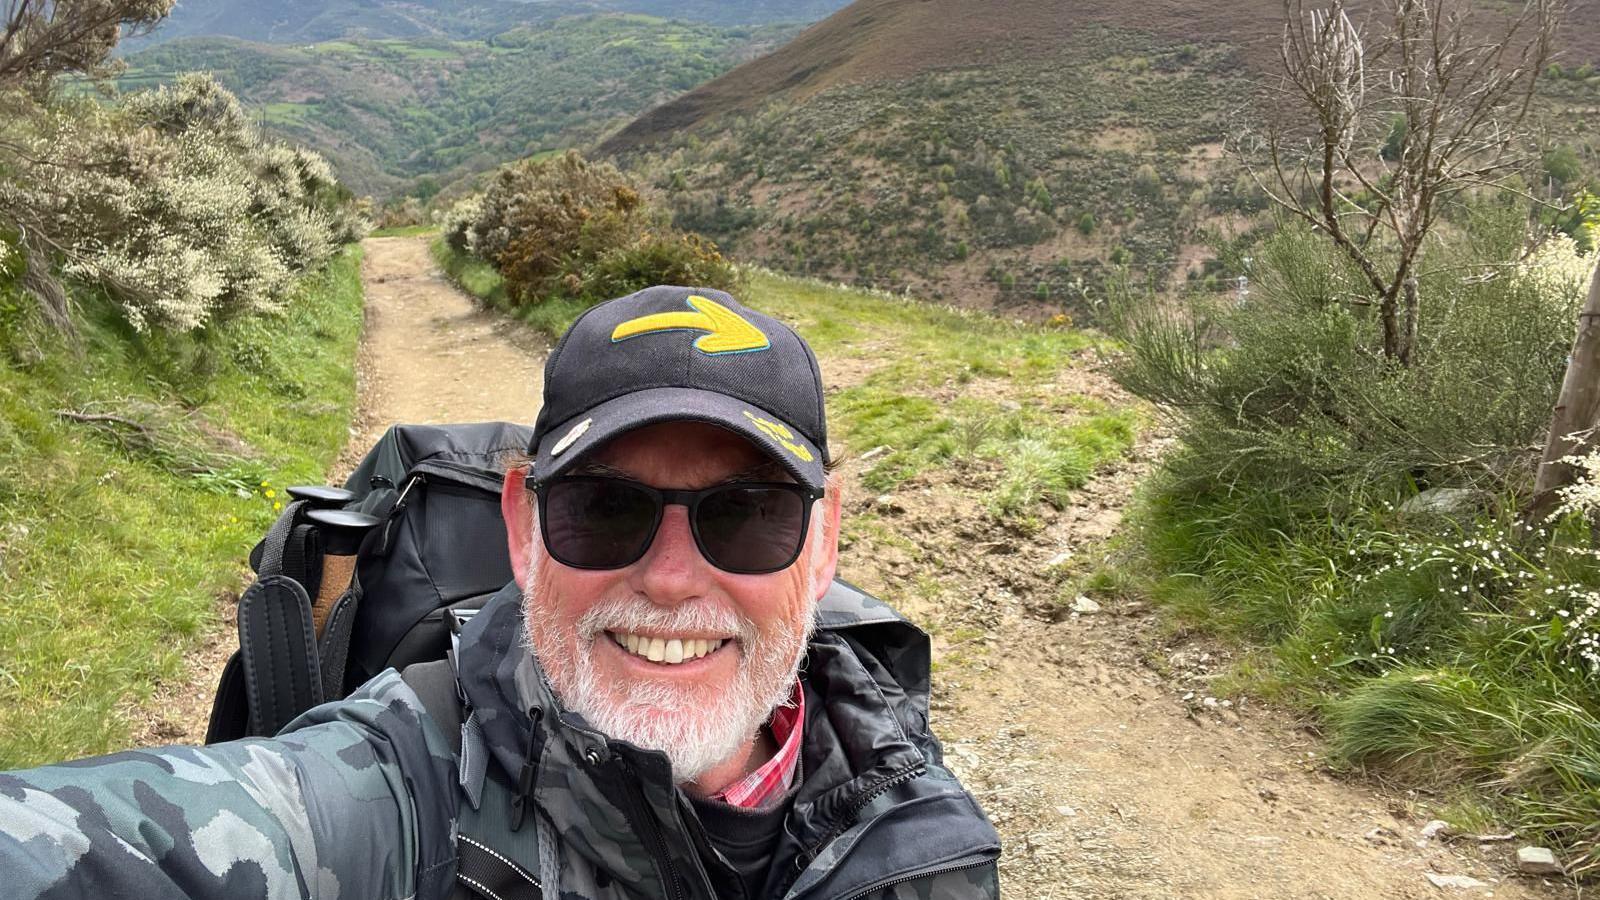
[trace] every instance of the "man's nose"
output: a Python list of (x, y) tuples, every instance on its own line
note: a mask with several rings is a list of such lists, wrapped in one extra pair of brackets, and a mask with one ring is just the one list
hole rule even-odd
[(702, 556), (694, 540), (686, 507), (669, 504), (663, 511), (661, 523), (647, 553), (635, 566), (636, 589), (653, 602), (664, 604), (684, 602), (704, 595), (708, 586), (709, 564)]

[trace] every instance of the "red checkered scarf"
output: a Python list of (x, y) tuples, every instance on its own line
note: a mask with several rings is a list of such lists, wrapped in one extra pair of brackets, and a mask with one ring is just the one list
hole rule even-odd
[(770, 727), (774, 740), (780, 745), (777, 753), (763, 765), (711, 798), (742, 808), (757, 808), (786, 792), (792, 785), (797, 769), (802, 741), (804, 714), (804, 692), (797, 680), (789, 704), (777, 708), (772, 716)]

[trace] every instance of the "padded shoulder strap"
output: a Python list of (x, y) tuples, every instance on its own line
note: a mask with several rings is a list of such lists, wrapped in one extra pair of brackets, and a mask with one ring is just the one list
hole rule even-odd
[(402, 680), (413, 689), (431, 718), (437, 723), (449, 741), (453, 755), (459, 758), (461, 754), (461, 709), (454, 667), (450, 658), (407, 666), (401, 674)]
[[(488, 831), (509, 832), (502, 820), (508, 802), (497, 802), (492, 814), (484, 815), (465, 803), (461, 810), (461, 823), (457, 835), (457, 883), (450, 900), (543, 900), (539, 883), (529, 870), (487, 844)], [(415, 692), (426, 710), (450, 740), (452, 751), (459, 761), (462, 755), (462, 729), (461, 708), (453, 660), (447, 659), (409, 665), (400, 675)], [(490, 792), (503, 801), (499, 794), (506, 793), (495, 780), (490, 779)], [(519, 850), (527, 852), (526, 839), (509, 842)], [(529, 839), (534, 829), (527, 829)]]
[(309, 599), (301, 584), (281, 575), (266, 575), (254, 582), (241, 597), (237, 611), (241, 658), (248, 708), (248, 736), (269, 736), (277, 734), (291, 719), (325, 700)]

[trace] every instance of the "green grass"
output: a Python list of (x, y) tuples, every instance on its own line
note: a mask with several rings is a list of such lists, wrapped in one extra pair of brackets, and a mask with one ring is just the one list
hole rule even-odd
[(868, 489), (888, 491), (932, 468), (960, 466), (979, 484), (988, 484), (988, 508), (998, 518), (1031, 530), (1045, 506), (1060, 508), (1103, 464), (1126, 455), (1136, 436), (1140, 416), (1130, 408), (1112, 409), (1061, 388), (1057, 379), (1098, 348), (1111, 346), (1104, 339), (1080, 330), (1020, 323), (887, 295), (840, 288), (760, 271), (747, 277), (747, 299), (757, 307), (789, 320), (825, 362), (848, 359), (877, 365), (859, 384), (843, 388), (829, 402), (835, 430), (855, 453), (884, 448), (862, 476)]
[(267, 122), (273, 125), (295, 125), (304, 124), (315, 110), (315, 104), (287, 102), (272, 102), (261, 105), (261, 110)]
[(469, 255), (454, 253), (441, 238), (432, 243), (431, 248), (436, 262), (458, 286), (491, 307), (512, 315), (553, 339), (558, 338), (588, 306), (581, 301), (566, 299), (549, 300), (539, 304), (523, 305), (513, 304), (505, 291), (502, 278), (490, 264)]
[(369, 236), (374, 237), (406, 237), (430, 234), (437, 231), (437, 226), (430, 224), (421, 224), (417, 225), (398, 226), (375, 229)]
[[(81, 353), (19, 324), (19, 298), (0, 289), (0, 507), (0, 589), (6, 597), (6, 614), (0, 618), (0, 769), (116, 750), (130, 741), (129, 708), (148, 698), (157, 683), (181, 675), (188, 656), (206, 630), (225, 626), (212, 617), (214, 597), (241, 586), (246, 552), (272, 521), (286, 484), (321, 482), (344, 441), (354, 399), (353, 358), (362, 320), (359, 251), (351, 249), (304, 282), (285, 315), (228, 322), (197, 338), (132, 335), (103, 305), (88, 299)], [(68, 421), (59, 411), (118, 415), (145, 423), (152, 440), (144, 445), (126, 428)]]
[(1311, 712), (1321, 720), (1329, 737), (1328, 759), (1337, 766), (1424, 788), (1442, 799), (1430, 812), (1466, 829), (1513, 828), (1528, 839), (1563, 848), (1572, 871), (1600, 870), (1600, 673), (1582, 655), (1582, 639), (1596, 624), (1578, 621), (1600, 594), (1600, 573), (1583, 523), (1568, 523), (1547, 539), (1525, 542), (1509, 538), (1509, 520), (1485, 518), (1456, 525), (1399, 514), (1402, 492), (1356, 502), (1328, 495), (1311, 479), (1301, 492), (1185, 489), (1167, 477), (1149, 482), (1133, 517), (1137, 549), (1109, 585), (1156, 599), (1178, 627), (1201, 629), (1238, 642), (1250, 662), (1216, 684), (1218, 692), (1246, 692)]

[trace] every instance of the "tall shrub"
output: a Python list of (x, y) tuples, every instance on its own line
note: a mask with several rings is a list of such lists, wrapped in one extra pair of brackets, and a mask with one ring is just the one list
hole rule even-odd
[(480, 200), (459, 205), (447, 218), (447, 241), (458, 250), (468, 248), (495, 266), (504, 277), (507, 294), (518, 303), (528, 304), (559, 296), (596, 302), (652, 284), (675, 283), (727, 288), (734, 282), (734, 270), (711, 242), (671, 229), (664, 214), (648, 205), (631, 182), (609, 163), (588, 161), (571, 151), (551, 159), (519, 161), (501, 169)]
[(14, 222), (32, 238), (28, 263), (36, 285), (51, 283), (56, 267), (66, 276), (105, 289), (136, 329), (194, 330), (219, 317), (277, 309), (293, 274), (322, 263), (340, 243), (360, 237), (365, 225), (321, 156), (264, 139), (236, 99), (208, 75), (191, 74), (171, 86), (129, 95), (118, 105), (106, 106), (87, 98), (64, 99), (30, 109), (7, 129), (27, 147), (15, 165), (0, 171), (0, 221)]

